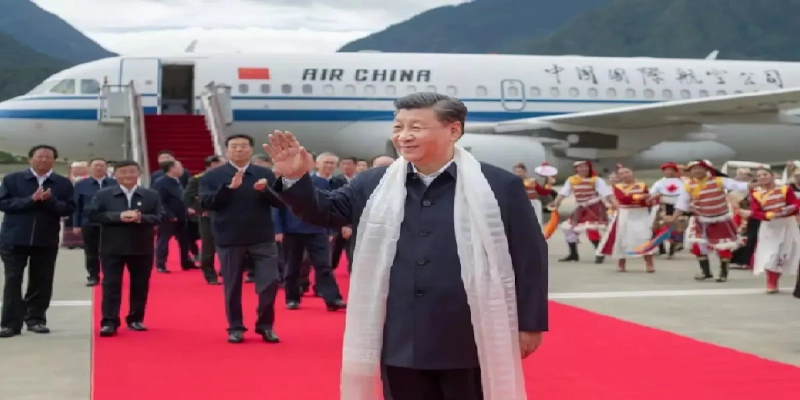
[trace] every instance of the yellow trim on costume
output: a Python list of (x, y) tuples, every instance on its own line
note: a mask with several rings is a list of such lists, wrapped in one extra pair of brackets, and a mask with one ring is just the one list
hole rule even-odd
[(570, 184), (573, 188), (578, 185), (584, 182), (584, 181), (588, 181), (593, 185), (596, 183), (597, 177), (595, 176), (584, 178), (578, 175), (574, 175), (570, 177), (569, 176), (568, 180)]
[[(698, 197), (702, 191), (706, 189), (709, 179), (704, 178), (702, 179), (695, 180), (690, 183), (686, 184), (685, 188), (690, 195), (693, 199)], [(720, 177), (714, 177), (712, 181), (716, 182), (717, 187), (723, 188), (723, 179)], [(697, 183), (693, 188), (692, 183)]]

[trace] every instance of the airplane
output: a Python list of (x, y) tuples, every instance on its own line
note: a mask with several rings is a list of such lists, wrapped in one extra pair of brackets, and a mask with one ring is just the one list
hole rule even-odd
[(260, 141), (272, 130), (290, 130), (313, 152), (331, 151), (337, 154), (368, 159), (395, 151), (388, 139), (394, 112), (393, 100), (409, 93), (431, 90), (460, 98), (470, 110), (461, 144), (480, 160), (510, 169), (518, 161), (533, 167), (545, 161), (569, 175), (574, 160), (593, 160), (602, 168), (621, 163), (637, 168), (654, 168), (664, 162), (684, 162), (701, 158), (720, 163), (737, 157), (771, 164), (797, 158), (800, 87), (800, 63), (717, 60), (715, 51), (705, 59), (622, 58), (600, 57), (383, 53), (377, 52), (320, 54), (201, 54), (192, 52), (150, 57), (112, 57), (75, 66), (55, 74), (24, 95), (0, 103), (0, 150), (24, 155), (33, 144), (48, 143), (58, 147), (63, 159), (118, 158), (125, 133), (120, 127), (100, 123), (100, 96), (105, 85), (123, 85), (132, 82), (141, 95), (145, 115), (163, 113), (166, 102), (184, 101), (189, 112), (199, 113), (199, 95), (210, 81), (230, 86), (233, 121), (226, 132), (250, 134)]

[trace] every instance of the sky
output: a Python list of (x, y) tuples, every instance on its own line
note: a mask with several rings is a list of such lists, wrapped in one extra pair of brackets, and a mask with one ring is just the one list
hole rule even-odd
[(425, 10), (444, 5), (462, 3), (466, 0), (407, 0), (391, 1), (369, 0), (31, 0), (42, 8), (57, 15), (109, 50), (125, 55), (164, 52), (182, 52), (193, 40), (198, 39), (197, 52), (317, 53), (333, 52), (346, 43), (407, 19)]

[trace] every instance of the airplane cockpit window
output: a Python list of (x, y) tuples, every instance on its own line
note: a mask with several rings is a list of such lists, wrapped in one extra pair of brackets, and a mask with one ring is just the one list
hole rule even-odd
[(682, 98), (686, 99), (691, 98), (691, 94), (689, 90), (683, 89), (685, 90), (681, 90), (680, 94)]
[(76, 87), (74, 79), (65, 79), (60, 81), (57, 85), (50, 89), (50, 93), (53, 93), (69, 95), (76, 94)]
[(30, 95), (41, 94), (47, 93), (49, 89), (56, 85), (59, 81), (54, 80), (50, 80), (41, 83), (35, 87), (26, 94)]
[(478, 86), (476, 89), (476, 95), (480, 97), (484, 97), (488, 95), (488, 91), (486, 87), (484, 86)]
[(101, 86), (99, 82), (93, 79), (82, 79), (80, 82), (81, 90), (81, 94), (91, 94), (89, 95), (99, 94), (101, 91)]
[(452, 96), (457, 96), (458, 92), (456, 87), (454, 86), (447, 86), (446, 91), (447, 95)]
[(598, 97), (598, 93), (597, 89), (593, 88), (589, 88), (587, 92), (589, 96), (590, 97), (594, 98)]
[(560, 91), (558, 87), (551, 87), (550, 90), (550, 95), (553, 97), (559, 97), (560, 95)]
[(313, 92), (313, 86), (309, 84), (305, 84), (302, 86), (302, 90), (303, 94), (312, 94)]
[(281, 87), (281, 92), (284, 94), (291, 94), (292, 92), (292, 85), (288, 84), (283, 84)]
[(672, 91), (668, 89), (664, 89), (662, 93), (662, 97), (667, 100), (672, 99), (673, 95)]
[(410, 85), (408, 87), (407, 85), (406, 92), (408, 94), (412, 94), (417, 92), (416, 86)]
[(324, 94), (329, 95), (333, 95), (335, 92), (333, 85), (328, 84), (323, 87), (323, 90)]
[(531, 87), (529, 91), (529, 97), (533, 97), (532, 98), (541, 96), (541, 90), (537, 87)]
[(654, 91), (651, 89), (646, 89), (644, 92), (644, 94), (645, 98), (652, 99), (655, 95)]
[(386, 94), (392, 96), (396, 95), (396, 87), (393, 85), (388, 85), (386, 88)]
[(345, 85), (344, 90), (344, 94), (350, 96), (355, 95), (356, 89), (354, 85)]
[(364, 87), (364, 92), (366, 96), (373, 96), (376, 94), (376, 90), (374, 86), (372, 85), (368, 85)]
[(700, 90), (699, 93), (699, 97), (709, 97), (709, 92), (705, 90)]
[(628, 90), (627, 88), (625, 94), (627, 98), (635, 98), (636, 96), (636, 91), (633, 89), (629, 88)]
[(617, 97), (617, 93), (615, 89), (613, 88), (608, 88), (606, 91), (606, 93), (607, 97), (611, 98), (615, 98)]
[(269, 94), (271, 91), (271, 86), (268, 84), (264, 84), (260, 85), (260, 90), (262, 94)]
[(570, 88), (569, 91), (569, 95), (572, 97), (579, 97), (579, 90), (576, 88)]
[(249, 86), (246, 84), (239, 84), (238, 86), (238, 90), (240, 94), (247, 94), (249, 91)]

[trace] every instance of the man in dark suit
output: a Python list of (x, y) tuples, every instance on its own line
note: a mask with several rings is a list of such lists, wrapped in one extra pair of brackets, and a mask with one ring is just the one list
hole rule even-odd
[[(357, 245), (344, 343), (350, 343), (343, 353), (342, 398), (355, 398), (371, 389), (371, 380), (363, 371), (381, 369), (386, 391), (394, 400), (483, 400), (482, 382), (513, 399), (525, 396), (520, 361), (538, 348), (543, 332), (548, 330), (547, 279), (547, 246), (521, 179), (498, 167), (478, 163), (469, 152), (455, 145), (462, 135), (467, 109), (460, 100), (436, 93), (418, 93), (397, 99), (392, 142), (404, 158), (386, 168), (375, 168), (359, 174), (349, 185), (331, 192), (316, 190), (306, 170), (310, 165), (309, 156), (290, 133), (275, 132), (265, 147), (283, 176), (275, 188), (293, 212), (307, 222), (333, 228), (350, 225), (361, 231)], [(477, 354), (494, 359), (492, 365), (482, 365)], [(369, 223), (359, 224), (362, 214), (369, 215)], [(378, 186), (385, 174), (385, 184)]]
[(90, 160), (90, 176), (80, 181), (75, 184), (75, 211), (73, 217), (74, 225), (73, 232), (82, 235), (84, 244), (85, 262), (88, 275), (87, 286), (94, 286), (99, 283), (100, 269), (99, 253), (100, 237), (100, 225), (89, 222), (89, 207), (93, 197), (100, 189), (116, 185), (116, 181), (107, 175), (107, 165), (105, 160), (100, 158)]
[(93, 223), (100, 224), (102, 237), (100, 251), (102, 271), (102, 315), (100, 336), (106, 337), (115, 336), (121, 323), (119, 315), (121, 303), (123, 273), (127, 266), (130, 279), (129, 300), (129, 312), (126, 318), (126, 323), (129, 329), (135, 331), (146, 331), (144, 320), (150, 281), (153, 265), (153, 240), (154, 228), (164, 220), (165, 214), (158, 193), (154, 190), (137, 186), (140, 175), (140, 167), (135, 161), (119, 161), (114, 172), (118, 185), (99, 190), (92, 199), (89, 218)]
[[(201, 256), (200, 267), (207, 283), (211, 285), (220, 285), (218, 275), (215, 269), (216, 246), (215, 246), (213, 234), (211, 230), (211, 220), (209, 211), (203, 209), (200, 203), (199, 192), (199, 188), (200, 180), (205, 172), (193, 176), (190, 180), (184, 193), (184, 202), (190, 213), (198, 216), (199, 222), (201, 241)], [(204, 164), (207, 171), (216, 167), (224, 163), (224, 159), (216, 155), (205, 157)]]
[[(198, 261), (200, 257), (200, 251), (197, 242), (200, 238), (199, 229), (199, 225), (191, 219), (188, 219), (186, 225), (187, 235), (189, 239), (189, 253), (193, 256), (194, 261)], [(168, 150), (160, 150), (157, 157), (159, 165), (163, 162), (170, 161), (177, 161), (172, 151)], [(179, 178), (179, 179), (183, 188), (188, 187), (188, 182), (192, 175), (190, 171), (184, 168)], [(151, 175), (151, 187), (158, 179), (164, 175), (164, 172), (160, 169)]]
[(169, 250), (169, 242), (174, 236), (179, 246), (181, 269), (186, 270), (197, 269), (189, 255), (189, 239), (187, 231), (187, 225), (188, 212), (184, 202), (184, 190), (180, 178), (183, 173), (182, 165), (177, 161), (165, 161), (160, 164), (161, 169), (165, 174), (153, 183), (153, 189), (157, 191), (160, 197), (166, 216), (158, 228), (156, 244), (156, 270), (161, 273), (169, 273), (166, 264)]
[[(341, 259), (342, 253), (346, 254), (348, 262), (348, 271), (352, 271), (352, 255), (350, 243), (350, 239), (352, 234), (352, 228), (348, 226), (341, 228), (334, 236), (331, 254), (331, 264), (333, 269), (337, 268)], [(339, 168), (342, 173), (333, 177), (330, 183), (331, 189), (337, 189), (350, 183), (356, 177), (356, 169), (358, 160), (354, 157), (345, 157), (339, 161)]]
[[(30, 169), (5, 175), (0, 186), (0, 209), (4, 214), (0, 231), (0, 258), (4, 264), (5, 278), (0, 326), (0, 339), (20, 335), (24, 323), (31, 332), (45, 334), (50, 332), (46, 325), (46, 312), (51, 302), (55, 266), (58, 250), (61, 225), (61, 218), (71, 215), (74, 210), (74, 190), (72, 182), (67, 178), (52, 172), (58, 153), (54, 146), (38, 145), (29, 150)], [(23, 298), (22, 288), (25, 269), (29, 266), (29, 272), (27, 289)]]
[(211, 221), (223, 278), (226, 311), (228, 322), (228, 342), (233, 343), (243, 343), (243, 335), (246, 330), (243, 319), (242, 307), (243, 259), (249, 255), (255, 262), (255, 286), (258, 302), (255, 330), (265, 342), (276, 343), (280, 341), (274, 330), (274, 304), (278, 287), (278, 256), (271, 207), (285, 206), (268, 187), (276, 181), (272, 170), (249, 163), (253, 152), (253, 138), (246, 135), (232, 135), (225, 140), (229, 162), (206, 172), (200, 180), (200, 196), (202, 207), (212, 211)]

